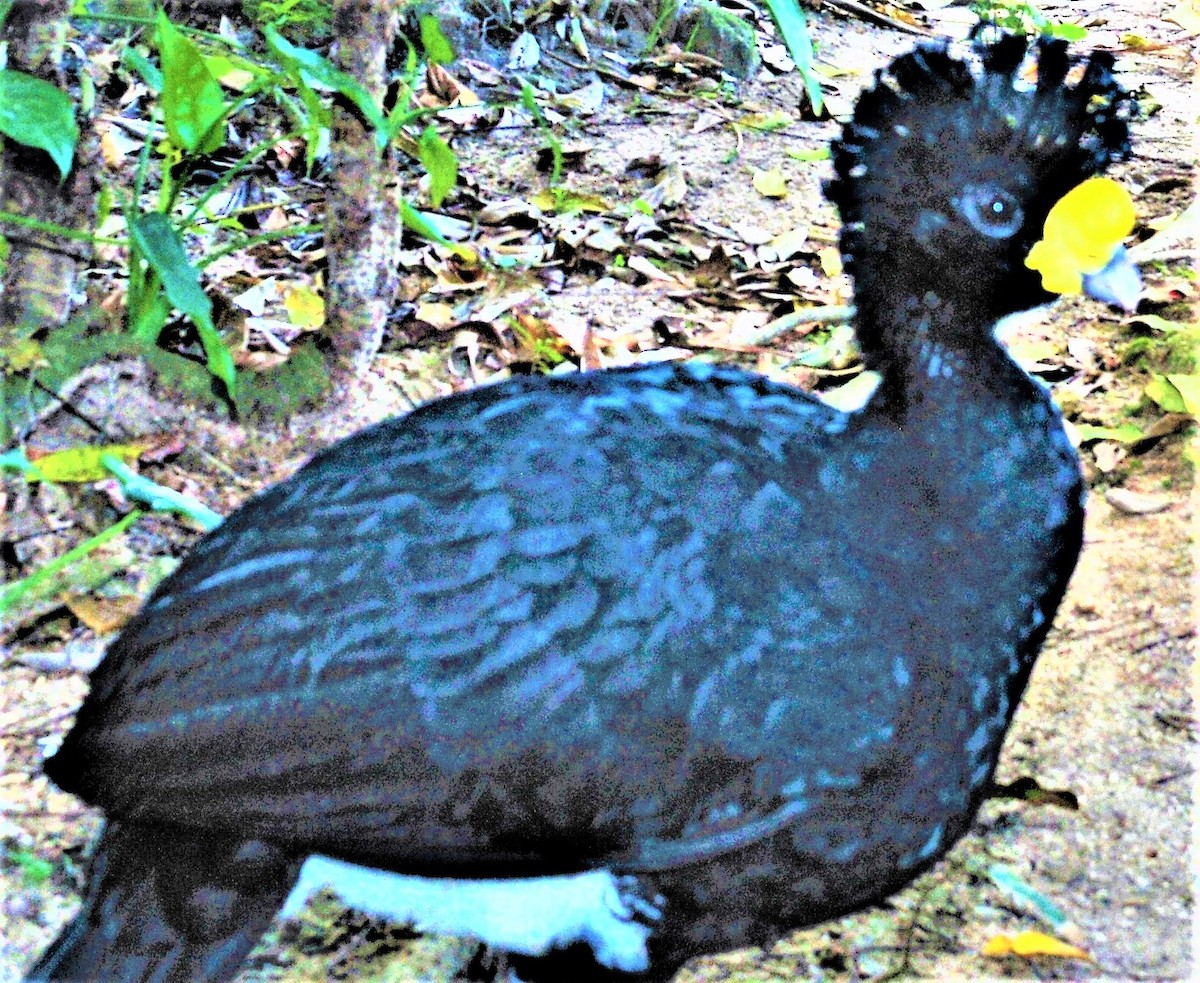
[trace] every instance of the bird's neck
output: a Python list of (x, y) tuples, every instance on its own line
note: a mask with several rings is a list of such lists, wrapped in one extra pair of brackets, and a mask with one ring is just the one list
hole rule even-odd
[(991, 405), (999, 415), (1032, 403), (1049, 404), (1048, 393), (1019, 368), (993, 334), (993, 325), (946, 305), (929, 295), (930, 304), (912, 299), (885, 312), (868, 312), (869, 320), (859, 322), (866, 366), (880, 373), (883, 379), (872, 405), (873, 414), (904, 428), (922, 418), (952, 416), (956, 406), (971, 407), (973, 416), (982, 405)]

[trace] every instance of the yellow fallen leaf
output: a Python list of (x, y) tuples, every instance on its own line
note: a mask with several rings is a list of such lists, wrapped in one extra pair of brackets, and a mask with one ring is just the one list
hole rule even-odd
[(439, 328), (445, 328), (456, 322), (453, 309), (449, 304), (436, 302), (428, 302), (419, 304), (415, 312), (415, 318)]
[(142, 598), (134, 595), (111, 598), (86, 595), (73, 595), (65, 598), (64, 604), (85, 626), (99, 634), (106, 634), (117, 630), (122, 627), (138, 613), (142, 603)]
[(840, 252), (837, 247), (827, 246), (819, 249), (817, 254), (822, 270), (827, 277), (839, 276), (843, 271), (843, 265)]
[(288, 312), (290, 322), (295, 326), (311, 330), (322, 326), (325, 319), (325, 310), (323, 298), (313, 290), (307, 287), (296, 287), (288, 292), (284, 299), (284, 305)]
[(1049, 957), (1092, 961), (1092, 957), (1084, 950), (1045, 933), (1034, 931), (1025, 931), (1013, 936), (1002, 934), (994, 936), (985, 943), (981, 950), (982, 955), (990, 957), (1000, 957), (1014, 955), (1024, 958), (1039, 957)]
[(57, 482), (83, 483), (101, 480), (111, 476), (111, 472), (101, 464), (101, 456), (111, 455), (128, 464), (134, 463), (149, 445), (145, 443), (132, 443), (92, 446), (81, 446), (55, 451), (39, 456), (29, 455), (37, 468), (38, 474), (29, 476), (30, 482), (43, 478)]
[(765, 197), (774, 198), (785, 198), (787, 193), (786, 180), (778, 167), (767, 171), (754, 169), (752, 182), (755, 189)]
[(538, 208), (545, 212), (560, 214), (571, 214), (579, 212), (607, 213), (612, 210), (612, 205), (603, 196), (587, 193), (570, 191), (559, 188), (547, 188), (536, 193), (528, 200)]

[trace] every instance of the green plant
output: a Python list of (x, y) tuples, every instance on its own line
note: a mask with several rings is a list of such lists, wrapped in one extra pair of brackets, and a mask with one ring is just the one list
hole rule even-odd
[(1049, 19), (1029, 0), (972, 0), (971, 9), (981, 20), (990, 22), (1008, 31), (1023, 34), (1038, 34), (1057, 37), (1070, 41), (1080, 41), (1087, 37), (1087, 30), (1081, 26), (1056, 22)]
[(262, 28), (272, 27), (294, 42), (304, 44), (319, 44), (328, 40), (332, 32), (332, 6), (325, 0), (244, 0), (244, 9), (248, 17)]
[[(277, 143), (303, 136), (312, 165), (319, 145), (326, 144), (330, 125), (329, 93), (336, 93), (350, 102), (374, 130), (381, 153), (398, 133), (432, 112), (416, 104), (412, 86), (421, 66), (411, 46), (394, 109), (386, 114), (363, 85), (320, 54), (291, 43), (271, 21), (263, 27), (267, 56), (252, 57), (236, 42), (220, 36), (177, 27), (161, 11), (153, 20), (125, 15), (79, 14), (93, 20), (108, 20), (150, 34), (148, 50), (130, 43), (122, 58), (125, 67), (140, 77), (157, 99), (152, 122), (161, 123), (167, 136), (156, 145), (147, 139), (139, 156), (132, 190), (118, 197), (129, 235), (114, 241), (0, 211), (0, 221), (70, 238), (128, 247), (126, 325), (129, 335), (146, 355), (155, 350), (172, 308), (180, 310), (196, 330), (209, 376), (219, 381), (230, 404), (236, 402), (236, 375), (231, 354), (214, 321), (211, 303), (201, 284), (200, 270), (224, 254), (318, 228), (308, 225), (246, 235), (238, 222), (211, 216), (208, 204)], [(0, 134), (48, 151), (64, 176), (70, 168), (77, 132), (71, 98), (50, 84), (18, 72), (0, 70)], [(296, 126), (289, 134), (272, 133), (247, 151), (198, 197), (182, 201), (195, 168), (223, 145), (228, 121), (262, 100), (272, 100)], [(457, 180), (457, 157), (431, 125), (419, 137), (420, 158), (432, 177), (431, 193), (436, 206)], [(199, 261), (188, 260), (187, 239), (199, 238), (210, 245), (212, 225), (235, 233), (221, 246), (209, 246)], [(433, 17), (422, 20), (422, 37), (440, 60), (453, 56)], [(314, 5), (308, 0), (258, 5), (277, 22)], [(401, 206), (405, 224), (430, 240), (443, 240), (406, 201)], [(218, 78), (235, 69), (251, 79), (235, 97), (227, 97)], [(156, 153), (158, 188), (152, 208), (144, 208)], [(184, 388), (196, 391), (181, 367)], [(310, 396), (314, 388), (306, 382), (303, 393)]]

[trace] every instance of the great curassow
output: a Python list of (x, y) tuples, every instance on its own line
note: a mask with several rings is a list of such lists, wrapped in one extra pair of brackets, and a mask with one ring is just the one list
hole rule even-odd
[(931, 866), (964, 834), (987, 791), (1005, 733), (1081, 549), (1083, 487), (1077, 460), (1049, 395), (1014, 364), (992, 334), (1000, 317), (1049, 301), (1045, 282), (1132, 302), (1138, 284), (1116, 241), (1132, 226), (1129, 198), (1095, 174), (1127, 151), (1131, 100), (1114, 79), (1108, 54), (1073, 62), (1062, 42), (1008, 37), (956, 54), (932, 45), (898, 58), (863, 96), (835, 149), (830, 197), (843, 215), (842, 249), (855, 282), (862, 358), (883, 378), (864, 408), (848, 414), (758, 375), (699, 362), (507, 381), (443, 399), (350, 437), (247, 504), (201, 541), (108, 650), (73, 729), (44, 769), (57, 784), (106, 812), (80, 914), (32, 970), (31, 980), (227, 980), (275, 913), (329, 884), (357, 907), (476, 937), (508, 951), (521, 978), (668, 980), (688, 957), (756, 944), (879, 901)]

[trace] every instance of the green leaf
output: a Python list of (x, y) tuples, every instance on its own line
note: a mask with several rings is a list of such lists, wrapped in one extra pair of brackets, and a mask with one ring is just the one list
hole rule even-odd
[(430, 196), (432, 205), (439, 208), (446, 194), (457, 184), (458, 170), (458, 159), (448, 144), (438, 133), (431, 123), (422, 133), (419, 139), (418, 148), (420, 159), (430, 176)]
[(135, 48), (131, 46), (125, 49), (122, 55), (122, 61), (125, 66), (142, 78), (150, 90), (156, 94), (162, 93), (163, 85), (163, 73), (148, 58)]
[(1194, 374), (1167, 374), (1166, 379), (1176, 390), (1182, 399), (1186, 412), (1193, 417), (1200, 418), (1200, 375)]
[(766, 0), (766, 4), (779, 29), (780, 35), (805, 84), (806, 91), (815, 114), (819, 116), (824, 107), (819, 78), (813, 68), (814, 54), (805, 16), (797, 0)]
[(826, 160), (831, 158), (831, 152), (828, 146), (823, 147), (808, 149), (803, 148), (799, 149), (785, 149), (785, 154), (790, 158), (805, 162), (812, 162)]
[(291, 44), (273, 27), (268, 25), (264, 30), (264, 35), (272, 52), (284, 68), (291, 72), (300, 80), (309, 85), (315, 84), (343, 95), (355, 105), (375, 131), (377, 143), (381, 149), (387, 145), (388, 133), (383, 113), (366, 88), (349, 74), (339, 69), (331, 62), (320, 54)]
[(135, 510), (107, 529), (85, 541), (64, 554), (46, 563), (25, 578), (0, 586), (0, 613), (10, 611), (24, 598), (36, 592), (62, 572), (99, 547), (123, 533), (131, 524), (139, 519), (143, 513)]
[(1160, 375), (1155, 375), (1152, 380), (1145, 388), (1145, 394), (1168, 413), (1185, 413), (1189, 412), (1183, 396), (1173, 383), (1167, 377)]
[(185, 314), (197, 329), (206, 355), (206, 362), (209, 372), (224, 383), (231, 397), (235, 391), (235, 371), (231, 354), (221, 338), (212, 319), (212, 303), (202, 289), (198, 272), (187, 259), (180, 236), (167, 217), (159, 213), (139, 215), (130, 226), (130, 240), (161, 281), (166, 295), (171, 304)]
[(1088, 34), (1086, 28), (1073, 24), (1048, 24), (1044, 29), (1044, 33), (1051, 37), (1055, 37), (1072, 42), (1078, 42), (1087, 38)]
[(212, 153), (224, 143), (224, 131), (220, 124), (229, 108), (219, 84), (212, 75), (196, 45), (180, 33), (160, 10), (158, 17), (158, 42), (162, 64), (163, 86), (161, 101), (165, 125), (171, 142), (177, 147), (189, 153)]
[(436, 17), (430, 14), (421, 15), (419, 23), (422, 44), (429, 62), (436, 64), (449, 64), (455, 60), (455, 53), (451, 44), (442, 31)]
[(1125, 323), (1132, 324), (1141, 324), (1152, 330), (1162, 331), (1168, 333), (1180, 330), (1184, 326), (1179, 323), (1154, 314), (1136, 314), (1126, 319)]
[(70, 170), (79, 133), (72, 102), (67, 94), (49, 82), (12, 69), (2, 69), (0, 73), (0, 133), (21, 144), (43, 150), (50, 156), (64, 179)]
[(436, 229), (420, 212), (416, 210), (408, 200), (402, 198), (399, 203), (399, 210), (401, 219), (404, 226), (426, 240), (434, 242), (447, 248), (463, 259), (469, 262), (478, 262), (478, 255), (471, 249), (451, 242)]
[(1121, 443), (1131, 443), (1141, 439), (1144, 432), (1134, 424), (1123, 424), (1118, 427), (1105, 427), (1088, 424), (1077, 424), (1076, 429), (1081, 444), (1097, 440), (1109, 440)]
[(44, 883), (52, 876), (54, 868), (51, 862), (37, 856), (30, 851), (23, 849), (8, 851), (8, 859), (21, 870), (23, 880), (26, 885), (34, 886)]
[(170, 313), (171, 306), (160, 286), (152, 292), (148, 287), (140, 296), (140, 302), (131, 306), (129, 329), (134, 338), (145, 345), (153, 345), (158, 339)]

